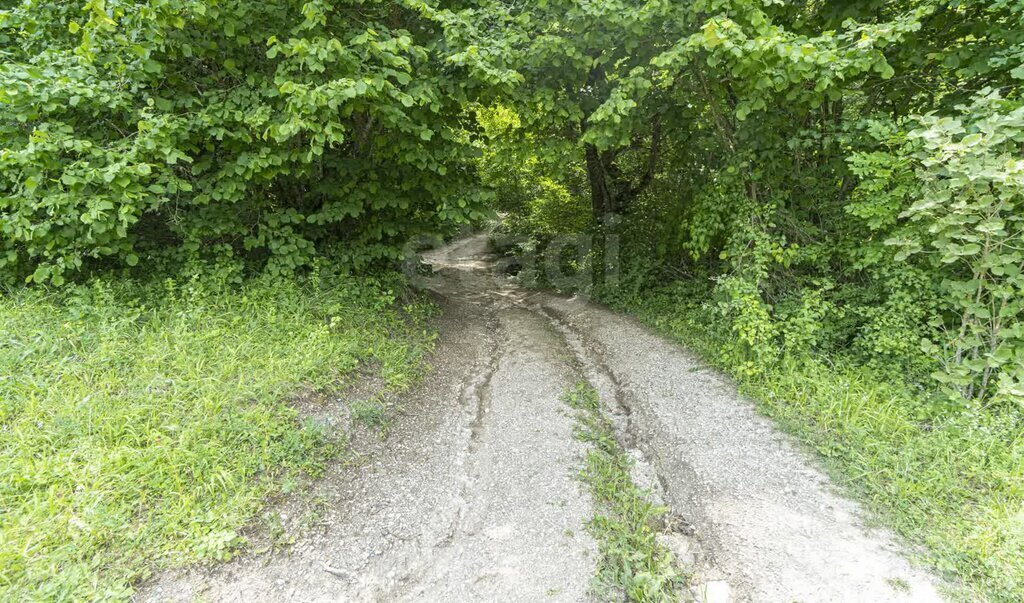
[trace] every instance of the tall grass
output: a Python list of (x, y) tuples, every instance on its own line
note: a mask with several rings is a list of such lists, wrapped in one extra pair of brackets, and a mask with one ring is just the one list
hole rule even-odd
[(408, 313), (396, 309), (393, 290), (400, 283), (339, 277), (328, 282), (256, 281), (235, 291), (194, 280), (183, 284), (171, 281), (145, 286), (99, 281), (58, 295), (23, 290), (0, 297), (0, 600), (88, 600), (128, 598), (134, 581), (159, 566), (228, 557), (240, 541), (239, 531), (281, 479), (297, 472), (315, 474), (339, 447), (336, 438), (300, 420), (285, 398), (300, 388), (332, 388), (344, 382), (360, 364), (375, 367), (391, 387), (403, 387), (415, 374), (431, 337), (422, 324), (423, 304), (412, 304)]

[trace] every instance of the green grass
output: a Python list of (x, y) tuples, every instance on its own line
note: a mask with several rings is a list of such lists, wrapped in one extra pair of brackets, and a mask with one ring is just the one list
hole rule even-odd
[[(925, 545), (920, 556), (956, 584), (955, 596), (964, 600), (1010, 602), (1024, 601), (1024, 415), (1019, 410), (970, 407), (937, 414), (927, 393), (841, 359), (806, 358), (784, 360), (756, 376), (736, 374), (744, 390), (758, 401), (762, 410), (820, 453), (834, 477), (869, 505), (881, 521), (917, 544)], [(652, 292), (621, 307), (704, 357), (712, 364), (729, 372), (720, 352), (734, 342), (718, 318), (701, 308), (701, 300), (679, 299), (678, 293)]]
[(196, 280), (181, 284), (170, 281), (147, 286), (99, 282), (57, 295), (29, 289), (0, 297), (0, 600), (120, 600), (130, 596), (133, 583), (159, 567), (228, 558), (241, 542), (241, 531), (269, 495), (300, 474), (315, 475), (343, 443), (300, 419), (286, 398), (302, 389), (329, 390), (340, 387), (359, 365), (375, 367), (389, 387), (402, 388), (415, 378), (432, 337), (423, 324), (427, 306), (419, 301), (398, 310), (391, 290), (401, 283), (339, 277), (308, 282), (256, 281), (236, 290), (215, 290)]
[(370, 399), (372, 400), (360, 400), (354, 401), (351, 405), (352, 418), (368, 428), (382, 430), (386, 429), (387, 425), (387, 415), (385, 406), (378, 400)]
[(578, 411), (576, 436), (591, 445), (580, 473), (581, 480), (588, 486), (597, 506), (597, 513), (588, 526), (598, 544), (600, 554), (595, 581), (595, 592), (607, 600), (621, 600), (621, 593), (630, 601), (645, 602), (676, 601), (685, 579), (671, 552), (657, 542), (655, 526), (662, 523), (667, 509), (654, 504), (649, 493), (637, 487), (630, 477), (631, 460), (619, 445), (607, 420), (601, 412), (598, 393), (586, 383), (579, 383), (564, 396), (565, 401)]

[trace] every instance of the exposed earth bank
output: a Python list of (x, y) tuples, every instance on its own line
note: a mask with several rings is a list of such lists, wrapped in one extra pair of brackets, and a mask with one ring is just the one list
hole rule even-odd
[(586, 524), (595, 512), (589, 493), (575, 477), (587, 447), (573, 436), (574, 418), (561, 396), (583, 378), (596, 388), (621, 444), (635, 460), (634, 480), (671, 510), (659, 536), (692, 579), (680, 599), (777, 603), (792, 601), (940, 601), (935, 579), (909, 563), (889, 532), (867, 528), (861, 507), (837, 494), (812, 458), (753, 409), (728, 380), (635, 322), (587, 302), (524, 290), (500, 276), (484, 235), (473, 236), (426, 255), (435, 272), (425, 284), (442, 298), (441, 338), (426, 382), (405, 398), (386, 440), (357, 467), (338, 465), (313, 487), (321, 515), (294, 545), (275, 552), (245, 556), (215, 568), (195, 568), (161, 574), (139, 590), (139, 601), (588, 601), (596, 598), (591, 586), (600, 554)]

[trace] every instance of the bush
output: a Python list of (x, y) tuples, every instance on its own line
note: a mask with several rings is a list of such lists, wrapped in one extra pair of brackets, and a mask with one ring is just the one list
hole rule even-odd
[(15, 3), (0, 14), (0, 280), (59, 284), (78, 271), (94, 267), (179, 266), (193, 260), (237, 261), (252, 269), (283, 275), (308, 266), (319, 253), (335, 247), (346, 264), (359, 268), (375, 261), (399, 259), (405, 241), (416, 234), (441, 232), (480, 216), (486, 198), (474, 183), (470, 148), (461, 132), (460, 84), (431, 51), (439, 29), (412, 7), (355, 1), (294, 3), (283, 1), (144, 0), (134, 2), (58, 2)]

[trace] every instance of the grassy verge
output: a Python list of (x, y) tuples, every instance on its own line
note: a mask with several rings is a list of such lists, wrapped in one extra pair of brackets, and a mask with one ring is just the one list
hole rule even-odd
[(602, 415), (597, 392), (585, 383), (579, 383), (563, 397), (569, 405), (577, 410), (577, 437), (592, 445), (579, 476), (589, 488), (599, 510), (588, 526), (598, 544), (600, 555), (595, 582), (597, 594), (610, 600), (620, 600), (623, 593), (628, 601), (649, 602), (676, 601), (685, 580), (671, 552), (657, 542), (655, 526), (661, 522), (666, 510), (652, 503), (649, 493), (635, 486), (630, 475), (631, 460), (619, 445), (606, 418)]
[(397, 310), (392, 290), (401, 283), (339, 277), (308, 282), (257, 281), (237, 290), (215, 290), (198, 281), (140, 286), (99, 281), (59, 295), (24, 290), (0, 298), (0, 600), (99, 600), (128, 598), (132, 583), (157, 567), (229, 557), (240, 542), (239, 532), (265, 499), (292, 475), (315, 474), (339, 448), (339, 442), (311, 424), (304, 424), (285, 399), (300, 388), (331, 389), (342, 384), (360, 364), (374, 367), (390, 387), (403, 388), (416, 374), (432, 337), (423, 323), (427, 304), (414, 303)]
[[(1024, 601), (1024, 419), (1020, 413), (978, 407), (959, 409), (936, 416), (925, 392), (884, 379), (870, 370), (834, 359), (804, 358), (784, 360), (755, 377), (736, 375), (746, 392), (759, 401), (761, 409), (819, 452), (834, 476), (867, 503), (885, 523), (915, 543), (927, 545), (922, 557), (963, 587), (957, 595), (969, 600)], [(709, 362), (729, 372), (730, 367), (723, 362), (720, 351), (732, 343), (732, 334), (696, 300), (679, 299), (677, 290), (650, 293), (621, 307), (705, 357)]]

